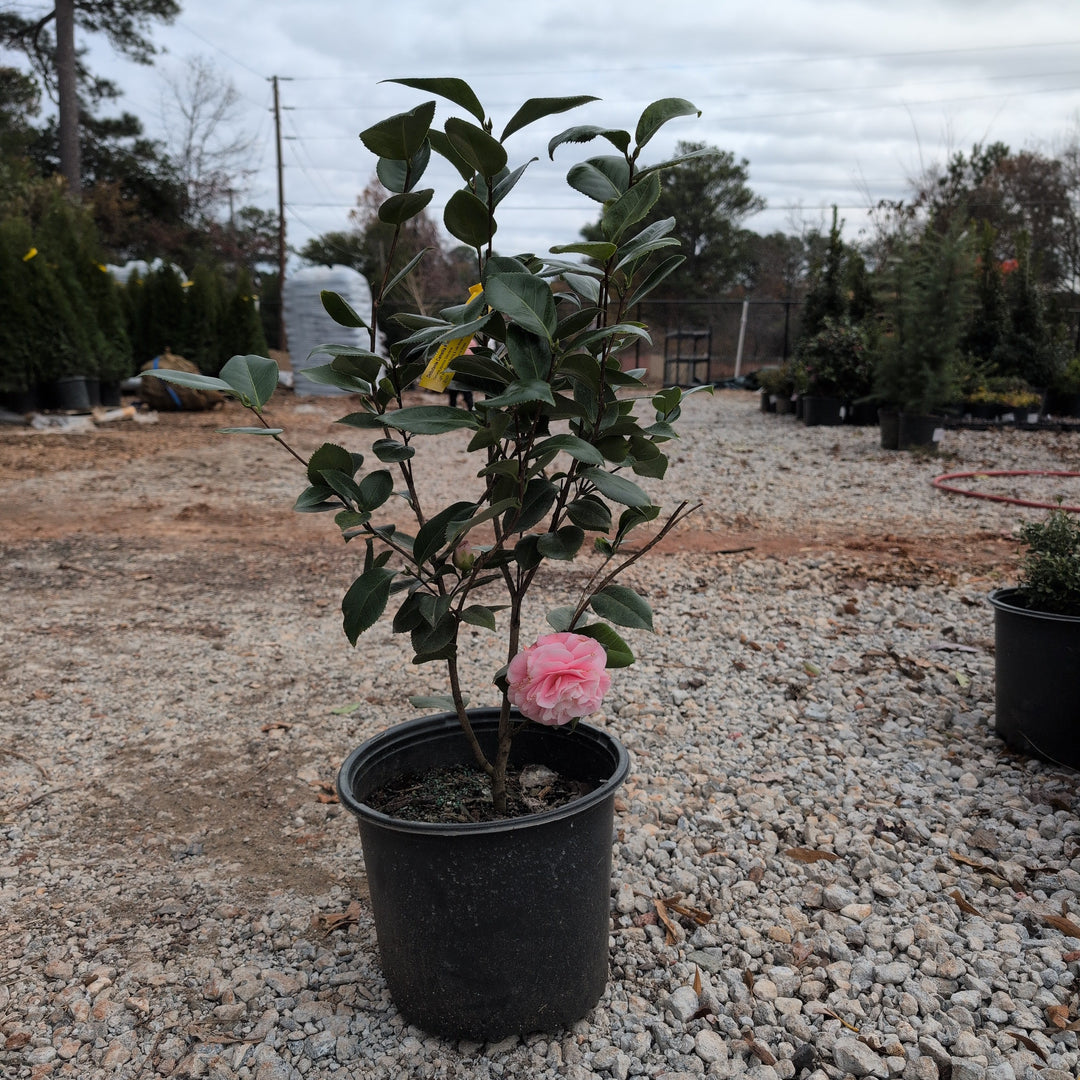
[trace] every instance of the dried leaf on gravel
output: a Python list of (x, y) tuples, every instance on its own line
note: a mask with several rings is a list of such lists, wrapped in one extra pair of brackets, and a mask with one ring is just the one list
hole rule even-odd
[(1046, 1054), (1039, 1045), (1027, 1036), (1017, 1031), (1007, 1031), (1006, 1034), (1012, 1037), (1019, 1043), (1029, 1050), (1037, 1054), (1044, 1062), (1048, 1061)]
[(262, 733), (268, 733), (274, 730), (280, 730), (287, 731), (293, 726), (291, 723), (283, 721), (274, 721), (263, 725), (260, 729)]
[(1044, 922), (1068, 936), (1080, 939), (1080, 925), (1065, 917), (1049, 914), (1040, 914), (1040, 918)]
[(984, 917), (982, 913), (968, 902), (958, 890), (953, 890), (949, 895), (956, 903), (960, 910), (968, 914), (980, 917)]
[(845, 1020), (837, 1013), (828, 1007), (822, 1007), (822, 1013), (840, 1022), (847, 1029), (858, 1034), (859, 1028)]
[(349, 905), (347, 909), (343, 912), (326, 915), (320, 913), (315, 915), (312, 920), (313, 929), (326, 933), (339, 929), (349, 925), (358, 923), (361, 915), (361, 907), (358, 901), (353, 900)]
[(768, 1048), (754, 1038), (753, 1034), (749, 1029), (745, 1029), (742, 1034), (750, 1051), (765, 1065), (771, 1066), (776, 1065), (777, 1059)]
[(839, 858), (835, 853), (822, 850), (797, 847), (785, 850), (784, 854), (789, 857), (804, 863), (813, 863), (824, 860), (829, 861), (835, 861)]
[(678, 940), (678, 932), (674, 923), (669, 916), (665, 901), (658, 898), (654, 900), (654, 905), (658, 917), (665, 927), (666, 931), (666, 944), (671, 945), (675, 944)]
[(690, 919), (700, 926), (706, 925), (713, 920), (710, 912), (681, 903), (681, 895), (676, 895), (661, 901), (667, 909)]
[(976, 859), (950, 850), (949, 855), (955, 861), (968, 866), (983, 870), (992, 869), (991, 865), (986, 863), (985, 859)]

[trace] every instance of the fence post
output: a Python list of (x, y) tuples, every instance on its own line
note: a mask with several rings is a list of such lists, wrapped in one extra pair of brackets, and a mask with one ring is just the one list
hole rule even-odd
[(741, 364), (743, 353), (746, 329), (748, 320), (749, 301), (744, 299), (742, 305), (742, 309), (734, 371), (734, 377), (739, 378), (741, 371)]

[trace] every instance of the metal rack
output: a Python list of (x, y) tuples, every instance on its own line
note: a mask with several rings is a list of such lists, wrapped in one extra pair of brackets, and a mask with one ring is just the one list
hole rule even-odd
[(686, 387), (700, 385), (710, 381), (712, 334), (711, 328), (706, 330), (678, 330), (667, 333), (665, 337), (664, 368), (664, 385)]

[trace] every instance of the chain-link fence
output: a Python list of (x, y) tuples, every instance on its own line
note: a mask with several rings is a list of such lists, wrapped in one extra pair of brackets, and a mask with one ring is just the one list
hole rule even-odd
[(649, 325), (653, 346), (642, 343), (637, 347), (636, 364), (647, 369), (651, 381), (668, 385), (692, 386), (696, 384), (718, 382), (778, 364), (790, 356), (799, 332), (801, 302), (778, 300), (718, 300), (714, 301), (646, 301), (638, 306), (634, 317)]

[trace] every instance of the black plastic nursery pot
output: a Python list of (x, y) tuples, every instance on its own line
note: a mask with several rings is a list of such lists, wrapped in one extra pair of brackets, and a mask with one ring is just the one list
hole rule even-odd
[(934, 450), (944, 434), (944, 419), (930, 415), (912, 414), (901, 411), (899, 415), (897, 449), (904, 450), (922, 448)]
[(881, 449), (890, 450), (899, 450), (899, 412), (894, 409), (879, 408), (878, 414), (880, 429), (880, 443)]
[[(593, 791), (565, 806), (533, 815), (485, 823), (437, 824), (406, 821), (373, 810), (364, 800), (392, 778), (438, 766), (473, 762), (455, 714), (445, 713), (406, 722), (372, 738), (350, 754), (338, 774), (338, 790), (342, 805), (357, 816), (381, 961), (392, 998), (405, 1019), (432, 1034), (483, 1041), (565, 1027), (582, 1017), (598, 1003), (608, 981), (611, 869), (615, 793), (629, 772), (629, 756), (617, 739), (582, 722), (573, 730), (528, 724), (515, 735), (510, 765), (543, 764), (565, 777), (599, 784)], [(468, 714), (485, 752), (493, 752), (499, 710), (480, 709)]]
[(55, 380), (51, 385), (52, 407), (65, 412), (86, 413), (90, 412), (92, 406), (88, 382), (86, 376), (72, 376)]
[(808, 395), (803, 398), (803, 410), (802, 419), (806, 426), (838, 426), (843, 423), (844, 414), (843, 401), (836, 397), (813, 395)]
[(995, 611), (995, 731), (1013, 748), (1059, 765), (1080, 769), (1080, 617), (1036, 611), (1023, 605), (1017, 588), (1003, 588), (990, 593), (989, 600)]

